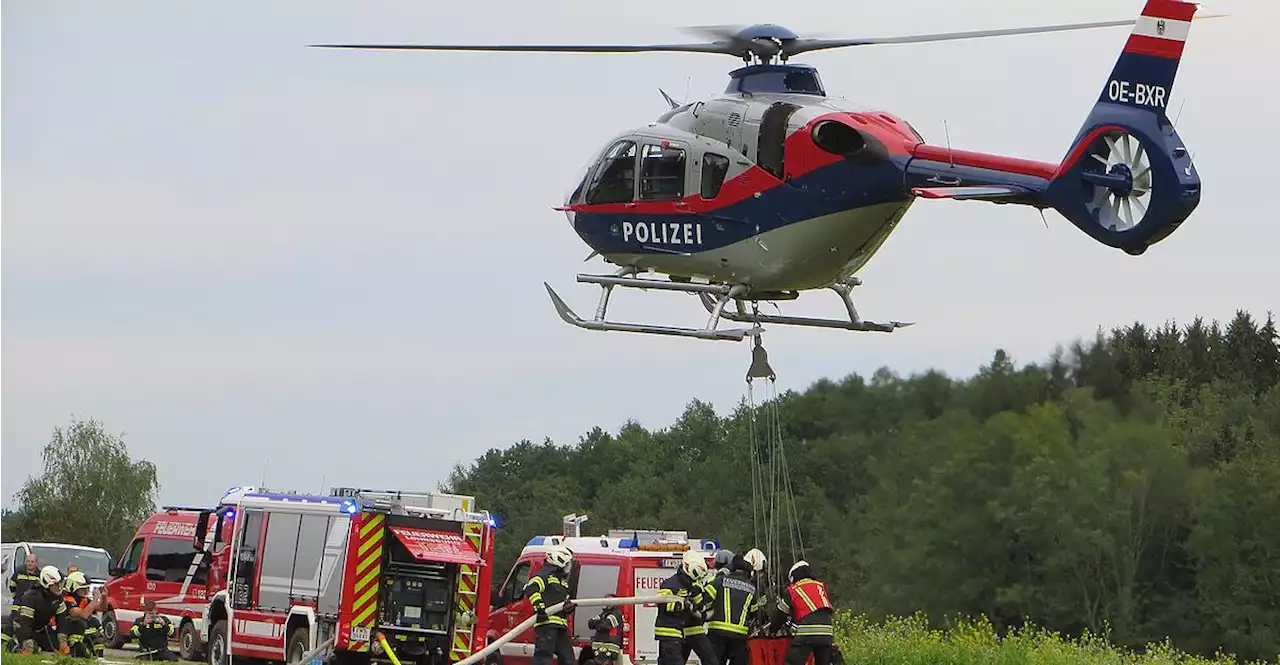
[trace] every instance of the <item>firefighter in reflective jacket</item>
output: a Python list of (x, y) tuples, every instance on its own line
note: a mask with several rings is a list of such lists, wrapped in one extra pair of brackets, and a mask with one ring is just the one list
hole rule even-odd
[[(592, 630), (591, 650), (593, 658), (597, 664), (602, 665), (615, 662), (621, 652), (621, 637), (614, 631), (619, 631), (623, 622), (623, 618), (617, 606), (604, 606), (599, 614), (588, 621), (588, 628)], [(616, 597), (613, 593), (608, 597)]]
[[(560, 665), (574, 665), (574, 656), (572, 643), (567, 633), (567, 618), (575, 609), (569, 597), (569, 571), (573, 558), (572, 552), (564, 546), (556, 546), (549, 549), (545, 556), (545, 564), (536, 575), (532, 576), (524, 587), (524, 596), (530, 603), (536, 615), (534, 652), (531, 665), (549, 665), (553, 654)], [(545, 611), (548, 607), (561, 602), (565, 603), (559, 612), (550, 615)]]
[(785, 656), (784, 665), (804, 665), (811, 653), (814, 658), (814, 665), (829, 665), (833, 646), (832, 605), (824, 583), (813, 578), (809, 564), (802, 560), (793, 565), (789, 572), (790, 584), (778, 600), (776, 622), (789, 619), (794, 627), (794, 636)]
[(174, 626), (167, 617), (158, 613), (155, 601), (151, 599), (146, 599), (143, 606), (144, 614), (140, 619), (134, 622), (130, 632), (131, 637), (138, 642), (139, 654), (134, 658), (142, 660), (178, 661), (179, 657), (168, 649), (169, 640), (174, 634)]
[(708, 566), (702, 556), (694, 552), (685, 551), (680, 569), (660, 586), (657, 594), (676, 596), (684, 599), (683, 603), (675, 602), (659, 605), (655, 623), (654, 634), (658, 641), (657, 665), (685, 665), (691, 652), (697, 653), (702, 665), (719, 665), (706, 634), (705, 613), (709, 610), (705, 588), (701, 583), (707, 573)]
[(31, 587), (38, 585), (40, 570), (38, 564), (38, 559), (35, 554), (27, 553), (25, 560), (25, 567), (16, 567), (7, 582), (8, 590), (14, 603), (11, 609), (10, 618), (11, 625), (16, 625), (17, 611), (16, 601), (20, 599)]
[[(18, 645), (23, 653), (31, 653), (39, 649), (46, 649), (69, 655), (67, 608), (61, 597), (61, 574), (55, 566), (46, 566), (40, 570), (37, 584), (30, 587), (16, 603), (15, 637)], [(56, 647), (51, 629), (55, 629), (57, 636)]]
[(710, 642), (720, 665), (748, 665), (748, 655), (747, 640), (749, 632), (749, 625), (760, 608), (755, 582), (751, 579), (751, 567), (742, 556), (734, 556), (727, 573), (717, 575), (707, 589), (707, 594), (711, 600), (711, 611), (708, 624)]
[(67, 607), (69, 627), (68, 633), (71, 656), (80, 658), (101, 657), (105, 651), (101, 638), (99, 620), (93, 615), (97, 612), (105, 609), (105, 598), (99, 595), (91, 600), (87, 597), (88, 582), (82, 572), (76, 571), (68, 574), (64, 582), (63, 600)]

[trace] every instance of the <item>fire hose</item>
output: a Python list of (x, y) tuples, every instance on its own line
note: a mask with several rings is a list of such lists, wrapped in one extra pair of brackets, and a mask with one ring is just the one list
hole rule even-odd
[[(583, 607), (637, 605), (655, 603), (685, 603), (686, 599), (676, 596), (645, 596), (641, 597), (618, 597), (574, 599), (572, 604)], [(511, 630), (489, 643), (482, 649), (453, 665), (471, 665), (480, 661), (531, 627), (536, 622), (536, 616), (531, 616)], [(303, 665), (320, 653), (332, 647), (334, 640), (331, 638), (288, 665)], [(400, 665), (399, 661), (382, 633), (378, 632), (376, 638), (394, 665)], [(554, 614), (563, 608), (564, 602), (546, 607), (546, 614)]]
[[(610, 606), (637, 605), (655, 603), (684, 603), (685, 599), (681, 597), (669, 595), (665, 596), (620, 597), (573, 599), (574, 606), (588, 607), (597, 606)], [(511, 630), (491, 642), (482, 649), (474, 654), (457, 662), (453, 665), (471, 665), (480, 661), (523, 632), (529, 629), (536, 621), (536, 616), (531, 616)], [(558, 603), (545, 609), (547, 614), (553, 614), (557, 612), (563, 607), (563, 603)]]

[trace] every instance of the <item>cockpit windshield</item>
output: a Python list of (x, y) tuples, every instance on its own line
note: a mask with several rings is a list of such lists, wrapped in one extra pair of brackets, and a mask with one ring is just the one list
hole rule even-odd
[(636, 144), (629, 140), (622, 140), (617, 142), (605, 153), (588, 189), (586, 195), (586, 204), (617, 203), (633, 201), (635, 184)]

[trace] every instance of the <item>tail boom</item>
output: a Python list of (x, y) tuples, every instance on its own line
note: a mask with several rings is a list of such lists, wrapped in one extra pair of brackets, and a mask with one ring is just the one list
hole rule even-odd
[(1055, 164), (963, 151), (924, 144), (916, 145), (906, 168), (906, 185), (916, 196), (1017, 204), (1054, 209), (1099, 243), (1136, 255), (1170, 235), (1198, 206), (1202, 187), (1189, 152), (1165, 112), (1196, 5), (1178, 0), (1148, 0), (1095, 104), (1061, 163)]

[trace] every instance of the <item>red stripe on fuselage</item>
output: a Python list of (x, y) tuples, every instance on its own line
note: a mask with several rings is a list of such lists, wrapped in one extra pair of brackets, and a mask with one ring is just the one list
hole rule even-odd
[(1191, 21), (1196, 10), (1196, 4), (1177, 0), (1149, 0), (1142, 11), (1142, 16), (1184, 21)]
[(1055, 168), (1054, 178), (1070, 169), (1082, 158), (1089, 147), (1097, 138), (1105, 133), (1113, 131), (1126, 131), (1124, 128), (1116, 125), (1105, 125), (1095, 129), (1077, 142), (1072, 150), (1059, 166)]
[(1135, 34), (1129, 36), (1124, 48), (1123, 52), (1178, 60), (1181, 56), (1185, 45), (1183, 41), (1174, 40)]
[[(884, 144), (889, 155), (907, 155), (917, 140), (902, 121), (880, 112), (864, 113), (834, 112), (820, 116), (790, 134), (785, 141), (784, 177), (788, 179), (802, 176), (842, 160), (842, 156), (831, 154), (814, 144), (811, 131), (819, 123), (825, 121), (838, 121), (873, 137)], [(785, 182), (758, 166), (753, 166), (737, 176), (725, 181), (717, 197), (713, 199), (704, 199), (696, 192), (677, 200), (573, 205), (561, 208), (578, 212), (610, 214), (629, 213), (654, 214), (697, 214), (710, 212), (742, 201), (779, 186)]]
[(1058, 169), (1058, 165), (1044, 162), (969, 151), (955, 150), (942, 146), (919, 144), (913, 151), (914, 157), (938, 162), (953, 163), (959, 165), (1051, 179)]

